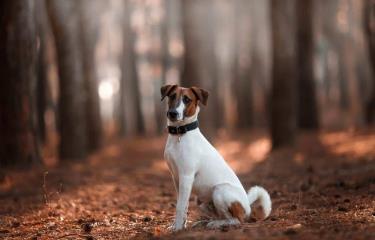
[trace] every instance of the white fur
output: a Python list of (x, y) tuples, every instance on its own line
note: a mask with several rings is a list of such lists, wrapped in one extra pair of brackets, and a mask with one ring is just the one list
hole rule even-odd
[(269, 195), (267, 191), (263, 188), (259, 186), (255, 186), (251, 188), (250, 188), (247, 195), (249, 200), (250, 205), (251, 205), (257, 201), (259, 201), (258, 205), (259, 204), (262, 207), (263, 213), (264, 218), (266, 218), (270, 215), (272, 208), (272, 203)]
[[(186, 224), (188, 207), (190, 195), (192, 191), (197, 194), (199, 199), (203, 202), (202, 207), (213, 201), (216, 211), (215, 216), (219, 217), (219, 220), (215, 220), (209, 223), (206, 227), (215, 228), (225, 225), (239, 224), (238, 219), (234, 219), (228, 210), (233, 202), (239, 202), (244, 209), (247, 219), (250, 215), (251, 211), (250, 205), (257, 200), (263, 208), (265, 218), (269, 216), (271, 209), (271, 201), (269, 195), (266, 190), (260, 187), (254, 187), (247, 193), (236, 175), (215, 148), (211, 145), (197, 128), (181, 136), (173, 135), (169, 134), (167, 141), (164, 155), (169, 167), (178, 196), (176, 207), (176, 215), (174, 224), (171, 226), (172, 230), (177, 231), (185, 228)], [(168, 125), (175, 126), (185, 125), (196, 120), (199, 112), (199, 106), (194, 116), (174, 122), (168, 121)]]
[(177, 106), (176, 110), (178, 113), (177, 121), (182, 121), (184, 117), (185, 104), (183, 103), (182, 98), (181, 96), (181, 99), (180, 99), (178, 107)]

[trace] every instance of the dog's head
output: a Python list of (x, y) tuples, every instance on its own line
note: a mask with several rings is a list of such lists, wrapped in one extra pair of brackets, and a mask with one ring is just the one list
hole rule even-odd
[(168, 97), (168, 107), (167, 116), (169, 120), (173, 122), (182, 121), (187, 118), (192, 117), (196, 114), (199, 108), (199, 102), (206, 106), (209, 95), (207, 91), (198, 87), (184, 88), (177, 85), (166, 85), (161, 88), (161, 100), (164, 100), (165, 97)]

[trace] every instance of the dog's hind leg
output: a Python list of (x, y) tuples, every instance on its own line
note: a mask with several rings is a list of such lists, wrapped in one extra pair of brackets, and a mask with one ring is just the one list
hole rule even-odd
[(201, 214), (202, 216), (201, 220), (198, 221), (194, 223), (193, 222), (192, 228), (206, 226), (211, 220), (217, 217), (217, 215), (215, 207), (212, 201), (207, 203), (199, 201), (199, 198), (197, 202)]
[(230, 185), (224, 184), (215, 187), (212, 197), (215, 208), (217, 213), (219, 217), (224, 219), (218, 220), (214, 220), (208, 223), (207, 226), (209, 228), (218, 228), (222, 226), (226, 226), (237, 225), (245, 221), (246, 215), (246, 211), (243, 206), (239, 200), (241, 198), (237, 190)]

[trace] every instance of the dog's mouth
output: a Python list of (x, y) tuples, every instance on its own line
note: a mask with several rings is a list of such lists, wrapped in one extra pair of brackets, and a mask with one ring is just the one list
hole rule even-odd
[(178, 119), (178, 117), (169, 117), (168, 115), (168, 118), (170, 121), (175, 123), (182, 122), (184, 121), (185, 117), (181, 118), (183, 119)]

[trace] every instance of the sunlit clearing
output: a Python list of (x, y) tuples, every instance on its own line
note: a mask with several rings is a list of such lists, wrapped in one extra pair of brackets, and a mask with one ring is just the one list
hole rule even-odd
[(104, 81), (100, 83), (99, 88), (99, 94), (100, 98), (104, 100), (108, 100), (111, 99), (114, 93), (113, 85), (108, 81)]
[(252, 169), (257, 163), (261, 162), (266, 159), (268, 153), (269, 153), (271, 146), (270, 140), (266, 138), (262, 138), (248, 144), (244, 144), (238, 141), (230, 141), (216, 147), (234, 171), (238, 174), (246, 173), (252, 170)]
[(368, 136), (356, 135), (355, 133), (347, 132), (336, 133), (326, 134), (320, 137), (321, 142), (333, 153), (337, 155), (341, 155), (354, 157), (375, 156), (375, 136), (372, 135)]
[(253, 161), (259, 162), (264, 160), (271, 149), (271, 142), (269, 138), (267, 138), (265, 137), (255, 141), (248, 146), (247, 150), (248, 156), (255, 160)]

